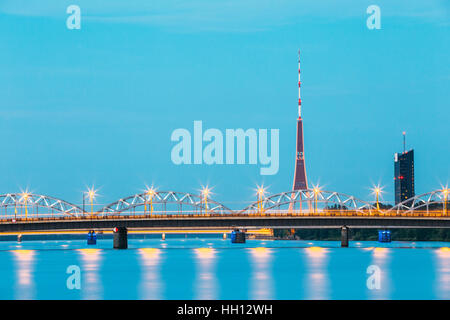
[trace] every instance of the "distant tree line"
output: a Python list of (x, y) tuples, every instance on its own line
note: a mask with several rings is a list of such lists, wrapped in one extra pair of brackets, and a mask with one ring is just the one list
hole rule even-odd
[[(450, 229), (390, 229), (393, 241), (450, 241)], [(293, 235), (289, 229), (274, 229), (274, 234), (275, 238), (282, 239), (316, 240), (340, 240), (341, 234), (340, 229), (295, 229)], [(350, 239), (356, 241), (376, 241), (378, 238), (378, 229), (350, 229)]]
[[(450, 241), (450, 229), (389, 229), (391, 232), (392, 241)], [(317, 240), (331, 241), (336, 240), (340, 240), (341, 234), (340, 229), (296, 229), (293, 234), (291, 229), (274, 229), (274, 237), (281, 239)], [(356, 241), (374, 241), (378, 240), (378, 230), (374, 229), (358, 229), (350, 229), (350, 239)], [(335, 204), (325, 207), (324, 211), (330, 210), (334, 211), (339, 210), (349, 210), (346, 206)], [(441, 210), (444, 204), (441, 202), (429, 204), (429, 210)], [(384, 204), (380, 202), (379, 206), (381, 210), (387, 210), (392, 208), (393, 206), (389, 204)], [(450, 212), (450, 201), (446, 204), (448, 209)], [(372, 205), (376, 208), (376, 202)]]

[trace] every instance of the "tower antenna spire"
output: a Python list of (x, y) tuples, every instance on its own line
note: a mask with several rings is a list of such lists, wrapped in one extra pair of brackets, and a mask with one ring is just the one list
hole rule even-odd
[(298, 50), (298, 110), (299, 118), (301, 118), (301, 84), (300, 67), (300, 50)]
[(407, 132), (403, 131), (403, 153), (407, 152), (406, 151), (406, 133)]
[(303, 121), (301, 115), (301, 99), (300, 90), (301, 86), (300, 69), (300, 49), (298, 52), (298, 113), (297, 126), (296, 149), (296, 156), (294, 177), (293, 190), (304, 190), (308, 189), (306, 170), (305, 161), (304, 150), (303, 127)]

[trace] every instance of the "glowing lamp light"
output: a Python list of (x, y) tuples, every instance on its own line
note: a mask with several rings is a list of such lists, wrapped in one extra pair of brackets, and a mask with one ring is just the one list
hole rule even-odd
[(144, 206), (144, 213), (148, 212), (147, 211), (147, 201), (150, 201), (150, 214), (154, 213), (153, 212), (153, 196), (154, 196), (156, 192), (154, 188), (153, 189), (153, 185), (151, 188), (147, 187), (146, 191), (145, 193), (147, 197), (145, 197)]
[[(26, 191), (21, 194), (23, 199), (23, 201), (25, 205), (25, 219), (29, 218), (28, 217), (28, 207), (27, 209), (28, 198), (29, 198), (31, 194), (27, 191)], [(16, 208), (15, 210), (17, 210)]]
[(92, 187), (91, 189), (88, 189), (87, 194), (90, 200), (93, 201), (91, 200), (95, 199), (96, 195), (96, 189), (95, 191)]
[(206, 187), (202, 189), (202, 194), (206, 197), (209, 195), (210, 191), (208, 187)]
[(93, 202), (97, 194), (96, 193), (97, 191), (92, 187), (93, 188), (88, 188), (88, 191), (86, 193), (89, 198), (89, 199), (91, 203), (91, 214), (93, 214)]
[(265, 190), (264, 186), (257, 186), (258, 205), (258, 209), (261, 214), (263, 211), (263, 199), (266, 189)]
[(380, 194), (383, 192), (383, 188), (379, 186), (374, 186), (372, 190), (376, 197), (376, 204), (377, 210), (380, 210), (380, 206), (379, 199)]
[(318, 195), (321, 191), (319, 186), (314, 186), (313, 190), (314, 194), (314, 214), (318, 213), (317, 212)]
[(203, 196), (204, 206), (205, 214), (209, 213), (208, 212), (208, 195), (209, 195), (211, 191), (208, 186), (202, 188), (201, 193)]
[(258, 196), (262, 197), (266, 192), (266, 188), (263, 187), (265, 186), (258, 186), (257, 188), (257, 192)]

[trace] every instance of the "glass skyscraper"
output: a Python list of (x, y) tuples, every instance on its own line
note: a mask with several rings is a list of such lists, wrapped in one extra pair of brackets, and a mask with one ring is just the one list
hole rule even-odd
[(402, 153), (395, 153), (395, 159), (394, 166), (395, 174), (394, 178), (395, 184), (395, 205), (410, 198), (414, 197), (415, 193), (414, 178), (414, 150), (410, 150)]

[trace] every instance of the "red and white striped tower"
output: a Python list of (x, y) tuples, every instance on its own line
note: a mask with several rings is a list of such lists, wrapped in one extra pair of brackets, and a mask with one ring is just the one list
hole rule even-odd
[(300, 92), (301, 88), (300, 67), (300, 52), (299, 50), (298, 71), (298, 113), (297, 128), (296, 151), (296, 160), (294, 177), (293, 190), (299, 190), (308, 189), (305, 163), (304, 150), (303, 127), (303, 123), (301, 115), (301, 96)]

